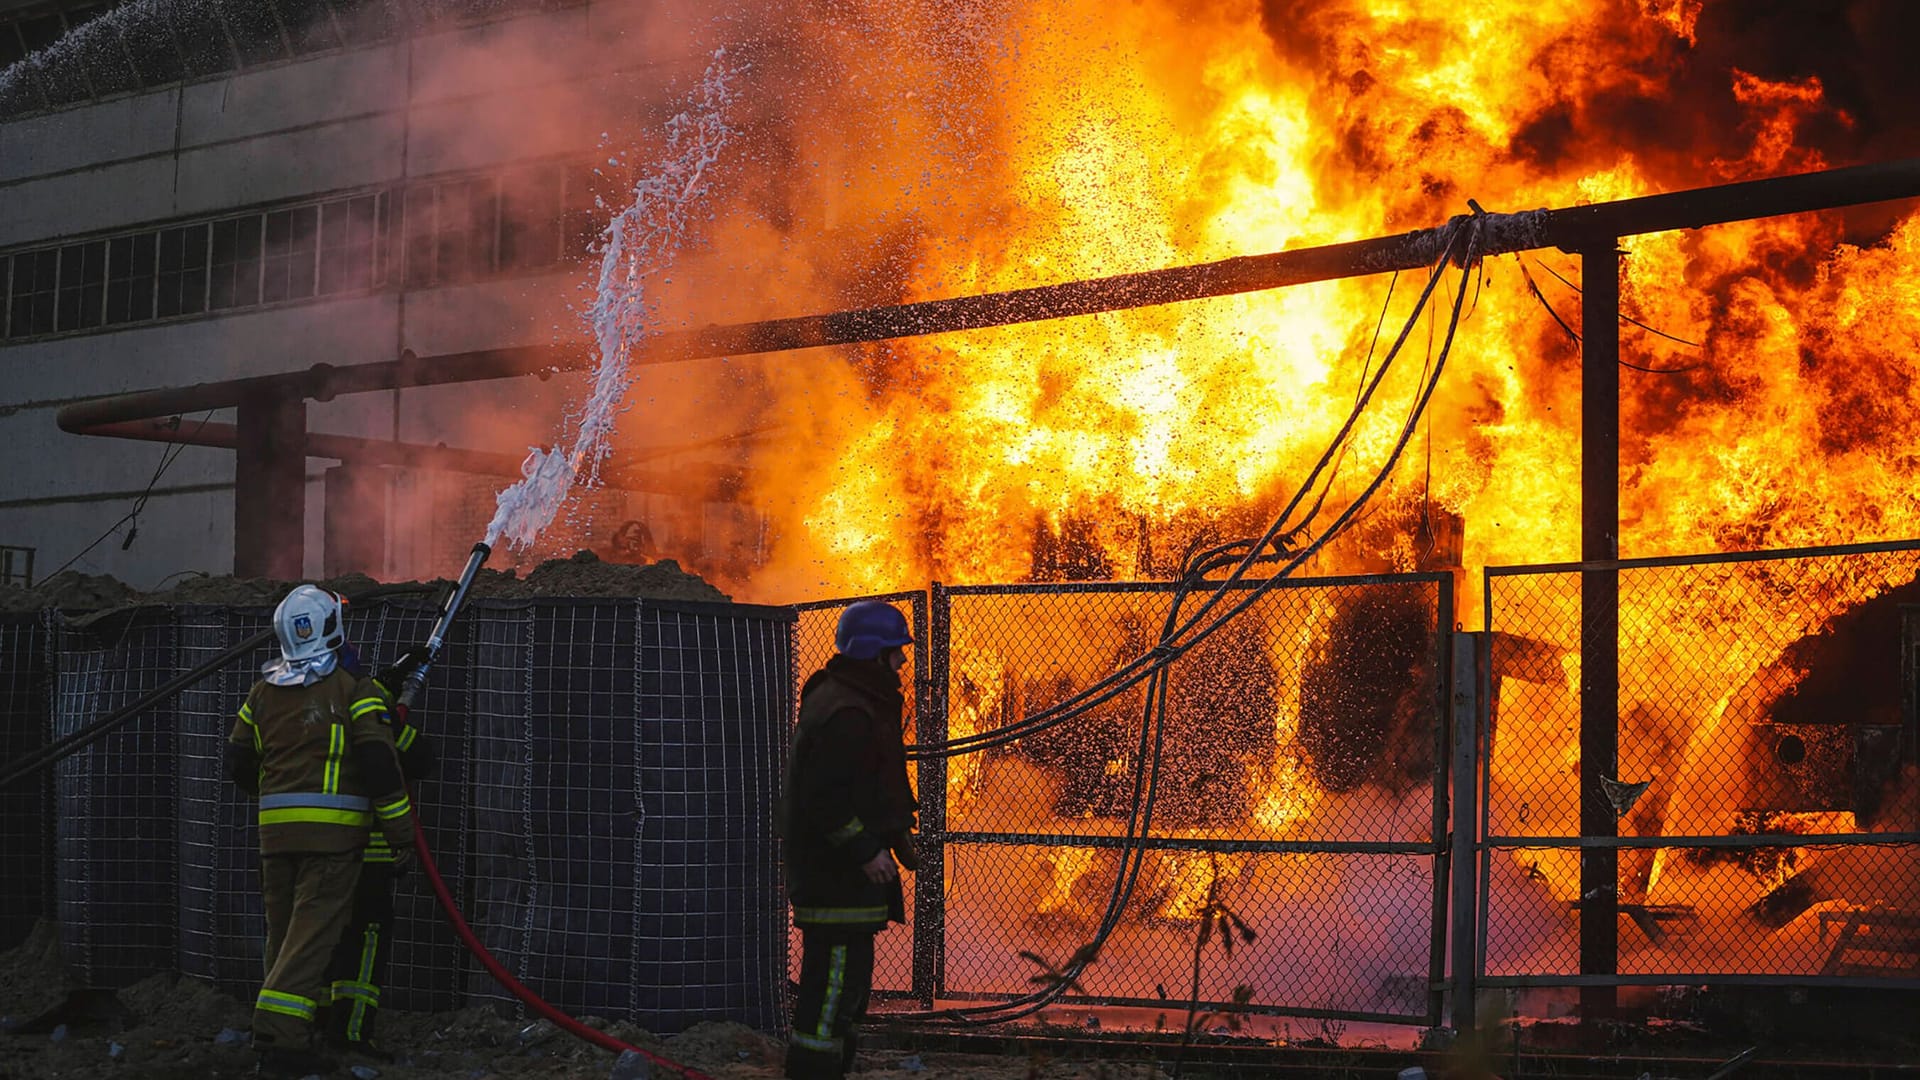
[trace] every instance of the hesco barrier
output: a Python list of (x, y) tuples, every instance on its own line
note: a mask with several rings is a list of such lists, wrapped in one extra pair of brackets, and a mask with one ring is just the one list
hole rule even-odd
[[(436, 741), (441, 770), (414, 793), (442, 870), (480, 938), (517, 977), (563, 1010), (631, 1019), (665, 1033), (708, 1018), (776, 1028), (784, 1006), (786, 917), (770, 820), (785, 754), (792, 694), (789, 609), (661, 601), (538, 599), (472, 601), (456, 626), (421, 707), (425, 730)], [(68, 960), (88, 983), (114, 987), (165, 969), (205, 978), (242, 997), (257, 989), (264, 924), (259, 905), (252, 803), (219, 778), (222, 744), (265, 649), (56, 766), (58, 910)], [(50, 617), (54, 736), (65, 734), (266, 626), (267, 608), (142, 608), (83, 623)], [(408, 1010), (440, 1010), (504, 996), (455, 943), (423, 885), (401, 884), (386, 1004)], [(435, 613), (424, 603), (389, 600), (350, 608), (349, 637), (377, 663), (424, 639)]]
[[(0, 950), (9, 949), (25, 938), (38, 918), (52, 915), (54, 878), (52, 873), (53, 813), (51, 776), (44, 772), (11, 789), (0, 790)], [(49, 741), (48, 716), (50, 666), (46, 623), (40, 613), (0, 613), (0, 761), (15, 762), (44, 746)]]

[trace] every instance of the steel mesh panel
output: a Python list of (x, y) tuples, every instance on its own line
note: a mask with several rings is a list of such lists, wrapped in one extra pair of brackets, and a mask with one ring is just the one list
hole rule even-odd
[[(245, 1001), (259, 988), (266, 928), (260, 890), (256, 801), (225, 779), (224, 748), (247, 692), (276, 648), (270, 640), (182, 692), (176, 703), (180, 734), (179, 889), (180, 944), (178, 966), (181, 974), (202, 978)], [(184, 607), (176, 610), (181, 664), (191, 667), (206, 661), (270, 626), (270, 608)]]
[[(1688, 975), (1920, 979), (1920, 909), (1913, 844), (1920, 836), (1910, 717), (1902, 717), (1901, 605), (1920, 601), (1920, 549), (1904, 544), (1627, 563), (1613, 572), (1619, 595), (1617, 766), (1598, 791), (1615, 813), (1617, 835), (1581, 838), (1582, 573), (1567, 567), (1501, 569), (1487, 575), (1492, 680), (1486, 760), (1483, 968), (1493, 978), (1542, 979), (1580, 974), (1581, 851), (1600, 849), (1615, 859), (1618, 931), (1617, 957), (1587, 958), (1625, 981)], [(1856, 942), (1909, 950), (1870, 962), (1849, 955)]]
[[(57, 900), (63, 948), (72, 971), (92, 986), (118, 987), (174, 967), (178, 940), (177, 873), (178, 726), (175, 705), (169, 702), (61, 761), (55, 768)], [(145, 607), (82, 623), (58, 618), (54, 625), (57, 672), (52, 716), (54, 737), (63, 737), (160, 686), (180, 670), (172, 612)]]
[(630, 601), (536, 602), (527, 644), (529, 769), (532, 795), (525, 814), (532, 830), (530, 875), (540, 896), (526, 907), (524, 981), (561, 1007), (603, 1016), (624, 1015), (631, 1007), (629, 979), (634, 950), (634, 745), (636, 720), (632, 677), (636, 655)]
[(637, 757), (633, 788), (641, 806), (635, 845), (633, 1017), (649, 1027), (668, 1028), (703, 1020), (739, 1021), (763, 1030), (779, 1027), (784, 1015), (785, 904), (771, 822), (785, 758), (792, 675), (789, 617), (785, 611), (641, 602), (635, 615), (640, 656), (635, 672)]
[[(12, 947), (27, 936), (38, 918), (53, 914), (53, 809), (50, 770), (44, 770), (0, 792), (0, 950)], [(49, 742), (48, 710), (51, 676), (47, 626), (42, 612), (0, 613), (0, 760), (17, 763)]]
[[(835, 633), (839, 617), (846, 607), (863, 599), (886, 599), (908, 617), (910, 627), (918, 623), (914, 605), (924, 600), (922, 593), (870, 598), (857, 597), (800, 605), (793, 631), (794, 683), (792, 721), (798, 720), (799, 688), (835, 654)], [(903, 888), (907, 897), (907, 928), (892, 927), (875, 937), (874, 993), (878, 996), (907, 995), (913, 990), (916, 936), (913, 930), (917, 904), (914, 899), (921, 884), (911, 872), (903, 874)], [(928, 643), (923, 641), (907, 650), (908, 662), (901, 672), (902, 689), (917, 687), (925, 677), (923, 653)], [(789, 920), (785, 931), (788, 941), (787, 978), (797, 985), (801, 960), (801, 937)], [(918, 739), (916, 721), (919, 694), (909, 691), (903, 716), (906, 741), (910, 743)], [(919, 777), (909, 774), (918, 792)]]
[[(1434, 892), (1431, 856), (1336, 852), (1266, 853), (1156, 850), (1148, 853), (1121, 923), (1067, 999), (1180, 1007), (1191, 998), (1197, 920), (1212, 885), (1215, 900), (1247, 922), (1257, 937), (1237, 942), (1230, 958), (1215, 939), (1202, 946), (1199, 1002), (1229, 1002), (1237, 985), (1250, 987), (1252, 1008), (1275, 1012), (1393, 1017), (1417, 1016), (1427, 1010), (1431, 941), (1427, 918)], [(1092, 936), (1123, 861), (1119, 850), (1040, 845), (955, 844), (949, 846), (948, 995), (955, 998), (996, 998), (1029, 991), (1042, 968), (1018, 954), (1027, 950), (1059, 966)]]
[[(471, 692), (469, 749), (472, 886), (465, 916), (484, 946), (517, 977), (524, 977), (528, 908), (538, 895), (530, 871), (532, 860), (530, 753), (531, 671), (525, 662), (531, 645), (532, 607), (498, 602), (471, 602), (463, 618), (471, 638)], [(467, 981), (470, 996), (504, 1001), (512, 1000), (486, 972), (477, 970)]]

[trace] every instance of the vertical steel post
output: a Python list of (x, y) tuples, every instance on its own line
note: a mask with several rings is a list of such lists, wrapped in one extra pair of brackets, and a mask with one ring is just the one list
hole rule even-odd
[[(947, 762), (943, 756), (931, 755), (918, 760), (919, 829), (921, 866), (915, 884), (913, 992), (923, 1008), (931, 1008), (944, 987), (945, 971), (946, 818)], [(923, 672), (917, 692), (916, 741), (922, 745), (944, 742), (948, 737), (950, 602), (946, 588), (938, 581), (930, 584), (928, 604), (915, 610), (924, 613), (924, 621), (916, 620), (916, 639), (921, 643), (915, 669)]]
[(305, 470), (307, 405), (303, 397), (287, 394), (261, 394), (245, 397), (236, 409), (236, 453), (234, 507), (234, 577), (297, 580), (303, 577), (306, 498)]
[(1449, 574), (1436, 581), (1436, 626), (1430, 655), (1435, 678), (1432, 721), (1433, 755), (1431, 782), (1432, 817), (1428, 841), (1433, 845), (1427, 1025), (1432, 1027), (1443, 1023), (1446, 1011), (1449, 910), (1453, 877), (1464, 869), (1450, 842), (1451, 800), (1449, 796), (1450, 748), (1453, 742), (1454, 683), (1451, 656), (1457, 646), (1452, 578)]
[[(1617, 237), (1601, 235), (1580, 246), (1583, 286), (1582, 339), (1582, 562), (1609, 562), (1619, 559), (1619, 290), (1620, 254)], [(1609, 569), (1583, 572), (1581, 588), (1581, 696), (1580, 751), (1581, 836), (1589, 840), (1617, 837), (1617, 818), (1601, 780), (1617, 775), (1618, 729), (1618, 571)], [(1611, 975), (1616, 974), (1618, 937), (1617, 848), (1585, 845), (1581, 850), (1580, 901), (1580, 974)], [(1590, 986), (1582, 989), (1581, 1012), (1585, 1020), (1613, 1014), (1616, 1003), (1616, 986)]]
[(1451, 664), (1451, 822), (1450, 859), (1451, 887), (1452, 1027), (1463, 1034), (1476, 1027), (1476, 999), (1479, 955), (1475, 940), (1477, 926), (1478, 842), (1479, 801), (1478, 780), (1480, 737), (1485, 673), (1489, 670), (1490, 632), (1457, 632), (1452, 635)]

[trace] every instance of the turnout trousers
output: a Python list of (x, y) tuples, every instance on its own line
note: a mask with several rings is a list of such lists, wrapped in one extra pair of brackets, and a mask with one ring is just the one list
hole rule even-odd
[(794, 1080), (839, 1080), (852, 1067), (855, 1052), (855, 1025), (864, 1018), (869, 1000), (874, 962), (874, 931), (863, 929), (819, 929), (803, 927), (801, 972), (784, 1075)]
[(361, 850), (338, 853), (305, 853), (262, 855), (261, 862), (262, 889), (268, 932), (264, 956), (265, 974), (254, 1011), (252, 1029), (255, 1048), (305, 1050), (311, 1046), (316, 1010), (332, 997), (326, 981), (327, 967), (350, 912), (361, 865)]
[(372, 1040), (391, 943), (390, 935), (394, 920), (392, 896), (393, 869), (390, 863), (370, 861), (363, 864), (354, 891), (350, 913), (327, 970), (332, 1004), (327, 1011), (326, 1040), (333, 1045), (354, 1048), (365, 1046)]

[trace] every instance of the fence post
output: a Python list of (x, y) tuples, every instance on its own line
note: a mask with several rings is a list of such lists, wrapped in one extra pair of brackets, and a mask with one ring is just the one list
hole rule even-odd
[(1451, 935), (1452, 993), (1452, 1025), (1456, 1032), (1467, 1033), (1475, 1028), (1478, 955), (1476, 944), (1479, 852), (1477, 844), (1479, 744), (1479, 719), (1483, 706), (1483, 674), (1486, 670), (1491, 634), (1484, 632), (1456, 632), (1452, 637), (1451, 707), (1452, 735), (1451, 774), (1452, 783), (1450, 863), (1452, 907)]
[[(945, 916), (947, 762), (945, 756), (929, 755), (918, 760), (919, 827), (921, 868), (916, 875), (912, 990), (922, 1007), (931, 1009), (945, 982)], [(925, 607), (916, 602), (916, 638), (921, 644), (916, 670), (924, 672), (916, 691), (916, 741), (924, 746), (948, 739), (948, 656), (950, 625), (949, 597), (942, 583), (932, 582)]]
[[(1585, 290), (1582, 321), (1582, 562), (1610, 562), (1619, 559), (1619, 285), (1621, 258), (1617, 237), (1599, 235), (1579, 248)], [(1617, 816), (1603, 786), (1617, 777), (1619, 625), (1618, 571), (1610, 568), (1582, 573), (1580, 747), (1581, 838), (1588, 844), (1618, 835)], [(1612, 976), (1617, 970), (1618, 850), (1613, 846), (1582, 846), (1580, 864), (1580, 974)], [(1580, 1015), (1586, 1022), (1616, 1012), (1616, 986), (1607, 984), (1582, 987)]]

